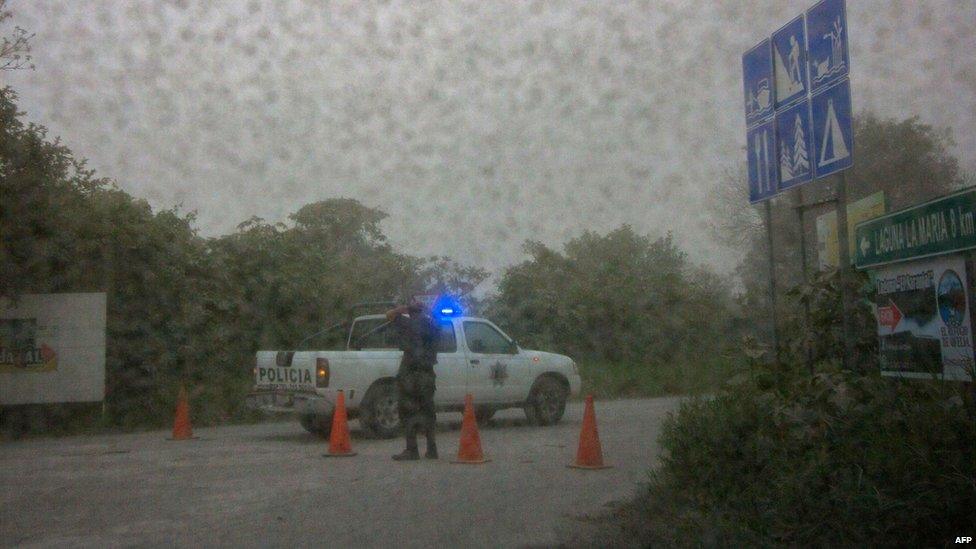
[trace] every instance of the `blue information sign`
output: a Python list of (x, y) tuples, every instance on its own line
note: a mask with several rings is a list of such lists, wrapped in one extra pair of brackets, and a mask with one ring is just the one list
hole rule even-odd
[(852, 166), (853, 147), (852, 110), (849, 77), (849, 56), (846, 11), (846, 0), (820, 0), (806, 11), (742, 55), (749, 187), (749, 199), (753, 203), (768, 199), (780, 192), (800, 184), (836, 173)]
[(814, 147), (815, 171), (818, 178), (838, 172), (851, 166), (853, 154), (853, 138), (851, 96), (850, 83), (848, 79), (844, 80), (814, 95), (811, 101)]
[(749, 128), (773, 116), (773, 105), (773, 72), (770, 40), (767, 38), (751, 49), (742, 56), (746, 123)]
[(813, 176), (813, 168), (811, 160), (811, 137), (809, 111), (809, 101), (806, 100), (776, 113), (776, 125), (777, 161), (780, 181), (779, 189), (783, 190), (811, 180)]
[(772, 35), (772, 49), (775, 97), (775, 107), (777, 111), (799, 100), (806, 98), (808, 93), (806, 39), (803, 15), (794, 19)]
[(822, 89), (846, 77), (849, 73), (849, 56), (845, 0), (822, 0), (807, 11), (806, 23), (808, 43), (808, 56), (811, 93), (817, 93)]
[(747, 131), (748, 155), (749, 196), (751, 204), (773, 197), (778, 191), (778, 180), (775, 132), (775, 119), (768, 119), (767, 121), (754, 127)]

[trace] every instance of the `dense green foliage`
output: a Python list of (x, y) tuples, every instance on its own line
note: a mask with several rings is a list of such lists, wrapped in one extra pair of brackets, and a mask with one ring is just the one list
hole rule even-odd
[(824, 545), (829, 546), (875, 545), (928, 546), (947, 544), (976, 522), (976, 406), (971, 396), (950, 387), (838, 373), (781, 377), (781, 373), (759, 370), (710, 400), (699, 399), (688, 402), (665, 425), (660, 442), (664, 450), (661, 468), (654, 472), (649, 490), (619, 511), (610, 531), (604, 533), (622, 544), (740, 546)]
[(416, 291), (470, 290), (487, 276), (481, 269), (460, 266), (446, 258), (416, 258), (393, 251), (378, 226), (386, 214), (348, 199), (334, 199), (307, 205), (291, 216), (291, 224), (268, 224), (257, 218), (243, 222), (235, 234), (213, 239), (200, 237), (193, 226), (194, 216), (174, 210), (152, 211), (148, 204), (121, 191), (108, 180), (97, 178), (63, 146), (47, 139), (45, 128), (23, 123), (15, 105), (15, 94), (8, 87), (0, 93), (0, 295), (11, 298), (28, 293), (104, 291), (108, 294), (105, 421), (124, 426), (164, 424), (170, 417), (178, 383), (188, 383), (195, 398), (195, 420), (207, 423), (245, 416), (242, 399), (252, 382), (253, 355), (257, 348), (287, 347), (347, 314), (349, 306), (359, 301), (401, 298)]
[[(668, 236), (654, 240), (636, 233), (627, 225), (602, 236), (589, 231), (567, 243), (562, 253), (535, 242), (525, 244), (529, 259), (508, 269), (502, 276), (490, 315), (529, 346), (567, 353), (584, 363), (583, 374), (591, 389), (608, 394), (651, 394), (668, 391), (652, 379), (687, 377), (683, 369), (713, 368), (720, 360), (732, 328), (732, 297), (726, 281), (691, 264)], [(676, 389), (683, 386), (679, 383), (669, 384)]]
[(788, 327), (781, 366), (770, 366), (759, 346), (745, 346), (745, 353), (757, 360), (739, 371), (715, 397), (689, 400), (666, 423), (659, 441), (663, 451), (660, 468), (651, 473), (651, 482), (635, 500), (621, 506), (587, 543), (596, 545), (731, 546), (849, 546), (880, 545), (930, 546), (950, 543), (976, 521), (976, 402), (971, 387), (955, 383), (881, 378), (877, 370), (877, 340), (864, 298), (873, 291), (864, 277), (851, 277), (862, 301), (855, 307), (857, 352), (852, 371), (841, 371), (840, 313), (837, 271), (832, 271), (790, 291), (794, 308), (805, 302), (810, 306), (810, 323), (792, 322)]
[[(845, 349), (843, 337), (842, 309), (840, 296), (841, 282), (840, 273), (836, 268), (813, 274), (810, 282), (797, 285), (786, 292), (788, 304), (795, 313), (788, 316), (782, 326), (783, 342), (781, 353), (787, 362), (806, 362), (808, 370), (813, 363), (824, 362), (839, 365), (844, 363), (843, 356)], [(856, 356), (851, 359), (852, 365), (861, 365), (865, 371), (876, 371), (878, 362), (878, 338), (872, 303), (875, 290), (868, 273), (849, 270), (847, 274), (848, 290), (854, 301), (849, 310), (851, 315), (850, 326)]]

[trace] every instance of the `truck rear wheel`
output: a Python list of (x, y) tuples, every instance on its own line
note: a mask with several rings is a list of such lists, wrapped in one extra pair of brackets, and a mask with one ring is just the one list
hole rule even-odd
[(363, 400), (360, 419), (362, 425), (376, 438), (395, 438), (401, 431), (401, 425), (398, 408), (398, 397), (396, 385), (391, 382), (381, 382), (373, 385), (367, 392)]
[(309, 414), (305, 414), (300, 417), (300, 423), (304, 429), (310, 433), (324, 437), (330, 436), (332, 423), (332, 416)]
[(568, 391), (564, 384), (552, 377), (546, 376), (537, 380), (532, 389), (524, 409), (529, 422), (540, 425), (549, 425), (557, 423), (564, 416)]
[(475, 407), (475, 414), (476, 420), (479, 425), (485, 425), (489, 422), (496, 412), (496, 408), (484, 407)]

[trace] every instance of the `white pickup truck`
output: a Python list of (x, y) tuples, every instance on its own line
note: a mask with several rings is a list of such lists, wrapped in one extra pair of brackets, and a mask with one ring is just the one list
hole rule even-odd
[[(245, 397), (248, 407), (269, 412), (288, 412), (297, 414), (303, 427), (311, 432), (328, 436), (338, 389), (344, 391), (349, 418), (359, 418), (361, 425), (377, 438), (395, 437), (400, 427), (395, 379), (402, 353), (398, 345), (398, 335), (382, 314), (359, 316), (352, 322), (342, 350), (320, 351), (258, 351), (255, 370), (255, 388)], [(486, 422), (498, 409), (522, 407), (530, 421), (540, 425), (556, 424), (563, 415), (568, 396), (579, 394), (581, 382), (576, 364), (568, 356), (522, 349), (498, 327), (486, 319), (466, 316), (435, 316), (440, 332), (437, 360), (435, 403), (439, 411), (463, 411), (465, 393), (472, 394), (478, 419)]]

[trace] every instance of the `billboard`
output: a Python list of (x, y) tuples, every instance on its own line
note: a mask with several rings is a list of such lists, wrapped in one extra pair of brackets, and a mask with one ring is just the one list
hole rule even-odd
[(6, 300), (0, 302), (0, 405), (76, 402), (94, 402), (103, 400), (105, 381), (105, 351), (106, 297), (104, 293), (78, 293), (74, 294), (43, 294), (23, 295), (16, 303)]
[(957, 256), (945, 256), (934, 259), (897, 264), (878, 270), (875, 274), (877, 317), (877, 328), (882, 375), (898, 377), (972, 380), (974, 360), (966, 267), (964, 259)]

